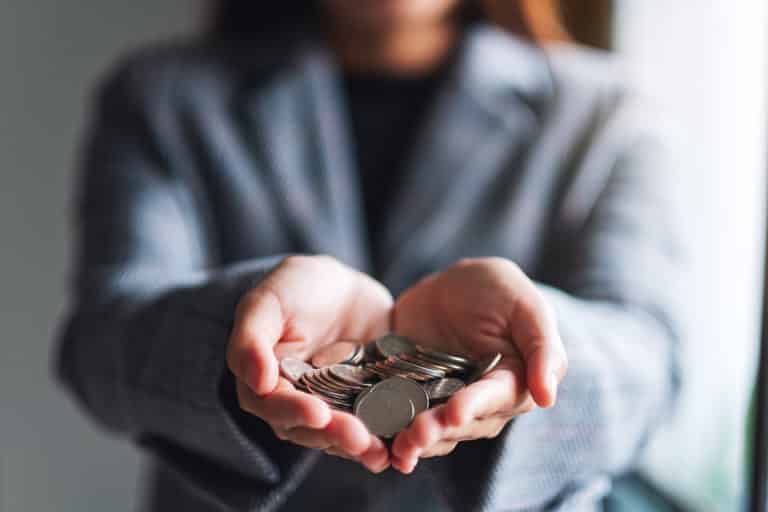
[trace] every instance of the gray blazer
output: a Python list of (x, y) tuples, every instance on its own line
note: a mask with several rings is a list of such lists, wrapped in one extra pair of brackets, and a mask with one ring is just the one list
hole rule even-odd
[[(453, 74), (440, 93), (407, 170), (405, 182), (391, 207), (380, 245), (382, 268), (372, 268), (350, 136), (333, 60), (321, 44), (308, 41), (281, 52), (265, 43), (197, 43), (152, 49), (126, 59), (100, 89), (95, 117), (85, 150), (77, 222), (79, 240), (72, 309), (63, 333), (59, 359), (61, 376), (88, 412), (109, 429), (136, 440), (154, 457), (145, 502), (150, 511), (393, 510), (593, 510), (615, 475), (631, 468), (642, 445), (667, 410), (676, 387), (676, 303), (681, 233), (675, 228), (675, 180), (654, 116), (624, 87), (606, 56), (573, 47), (538, 49), (488, 26), (470, 31)], [(374, 477), (355, 464), (279, 441), (261, 421), (238, 411), (224, 357), (234, 306), (286, 253), (326, 253), (376, 276), (396, 294), (426, 274), (467, 256), (503, 256), (516, 262), (537, 281), (557, 312), (571, 366), (556, 407), (523, 415), (497, 438), (464, 443), (450, 456), (424, 461), (410, 477), (391, 470)]]

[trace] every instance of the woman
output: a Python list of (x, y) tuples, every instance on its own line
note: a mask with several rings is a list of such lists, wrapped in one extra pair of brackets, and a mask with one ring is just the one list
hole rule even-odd
[[(563, 45), (546, 51), (530, 42), (533, 37), (563, 38), (549, 17), (524, 27), (521, 14), (551, 4), (447, 0), (320, 0), (310, 10), (295, 1), (268, 8), (247, 0), (219, 3), (214, 30), (204, 41), (150, 50), (129, 58), (104, 84), (85, 155), (79, 218), (80, 245), (75, 304), (63, 339), (61, 374), (88, 410), (106, 426), (137, 440), (155, 456), (148, 510), (595, 510), (613, 476), (629, 468), (674, 394), (675, 313), (674, 287), (680, 234), (674, 230), (669, 169), (652, 119), (614, 76), (606, 57)], [(331, 410), (323, 401), (296, 389), (278, 373), (278, 359), (287, 355), (307, 359), (321, 347), (345, 338), (363, 343), (391, 330), (447, 351), (504, 354), (499, 367), (440, 406), (423, 413), (387, 447), (353, 415)], [(490, 20), (519, 28), (516, 37)]]

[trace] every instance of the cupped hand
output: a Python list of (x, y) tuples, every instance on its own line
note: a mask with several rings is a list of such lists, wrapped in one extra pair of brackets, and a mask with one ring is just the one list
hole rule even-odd
[(370, 433), (358, 418), (350, 414), (332, 409), (318, 398), (298, 390), (279, 373), (279, 359), (286, 356), (308, 359), (321, 347), (340, 339), (369, 340), (389, 331), (392, 298), (386, 288), (371, 278), (327, 256), (293, 256), (287, 258), (256, 287), (244, 295), (238, 304), (227, 353), (228, 367), (235, 377), (239, 403), (242, 409), (269, 423), (278, 438), (306, 447), (321, 449), (331, 454), (357, 460), (374, 472), (381, 472), (389, 465), (389, 453), (382, 441)]
[(398, 434), (392, 447), (392, 465), (401, 472), (411, 473), (420, 458), (449, 454), (460, 441), (496, 437), (513, 417), (531, 411), (535, 406), (550, 407), (555, 403), (558, 385), (567, 371), (567, 358), (557, 328), (553, 312), (533, 282), (511, 261), (500, 258), (481, 258), (461, 261), (441, 272), (434, 274), (415, 284), (398, 299), (394, 311), (393, 329), (399, 334), (409, 337), (424, 345), (448, 352), (478, 356), (499, 352), (503, 357), (496, 368), (454, 395), (443, 405), (422, 412), (407, 429)]

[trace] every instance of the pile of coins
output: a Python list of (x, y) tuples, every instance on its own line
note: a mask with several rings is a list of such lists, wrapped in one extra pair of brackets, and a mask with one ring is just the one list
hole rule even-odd
[(445, 402), (455, 393), (494, 368), (501, 359), (501, 353), (495, 353), (476, 361), (460, 355), (446, 353), (418, 345), (404, 337), (389, 333), (364, 347), (352, 342), (338, 342), (326, 347), (314, 355), (310, 364), (295, 358), (283, 358), (280, 363), (281, 373), (299, 389), (316, 396), (335, 408), (355, 414), (364, 422), (371, 432), (385, 438), (390, 438), (409, 425), (418, 414), (432, 406)]

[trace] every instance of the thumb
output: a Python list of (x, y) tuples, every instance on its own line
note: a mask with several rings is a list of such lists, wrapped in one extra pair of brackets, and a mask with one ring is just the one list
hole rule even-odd
[(554, 314), (537, 289), (532, 289), (527, 300), (518, 302), (518, 308), (512, 322), (513, 328), (513, 338), (526, 363), (526, 378), (528, 387), (536, 403), (541, 407), (550, 407), (555, 404), (559, 384), (565, 375), (568, 364), (566, 352), (559, 334)]
[(564, 351), (560, 348), (562, 344), (557, 335), (556, 339), (543, 340), (533, 343), (534, 348), (525, 356), (527, 385), (536, 403), (541, 407), (547, 408), (553, 406), (556, 402), (559, 383), (565, 375), (567, 364), (565, 360)]
[(274, 354), (274, 347), (282, 337), (285, 323), (281, 302), (277, 294), (267, 287), (259, 286), (244, 297), (238, 306), (233, 330), (230, 339), (227, 357), (228, 366), (235, 376), (247, 385), (256, 395), (264, 395), (273, 391), (277, 386), (279, 373), (278, 362)]

